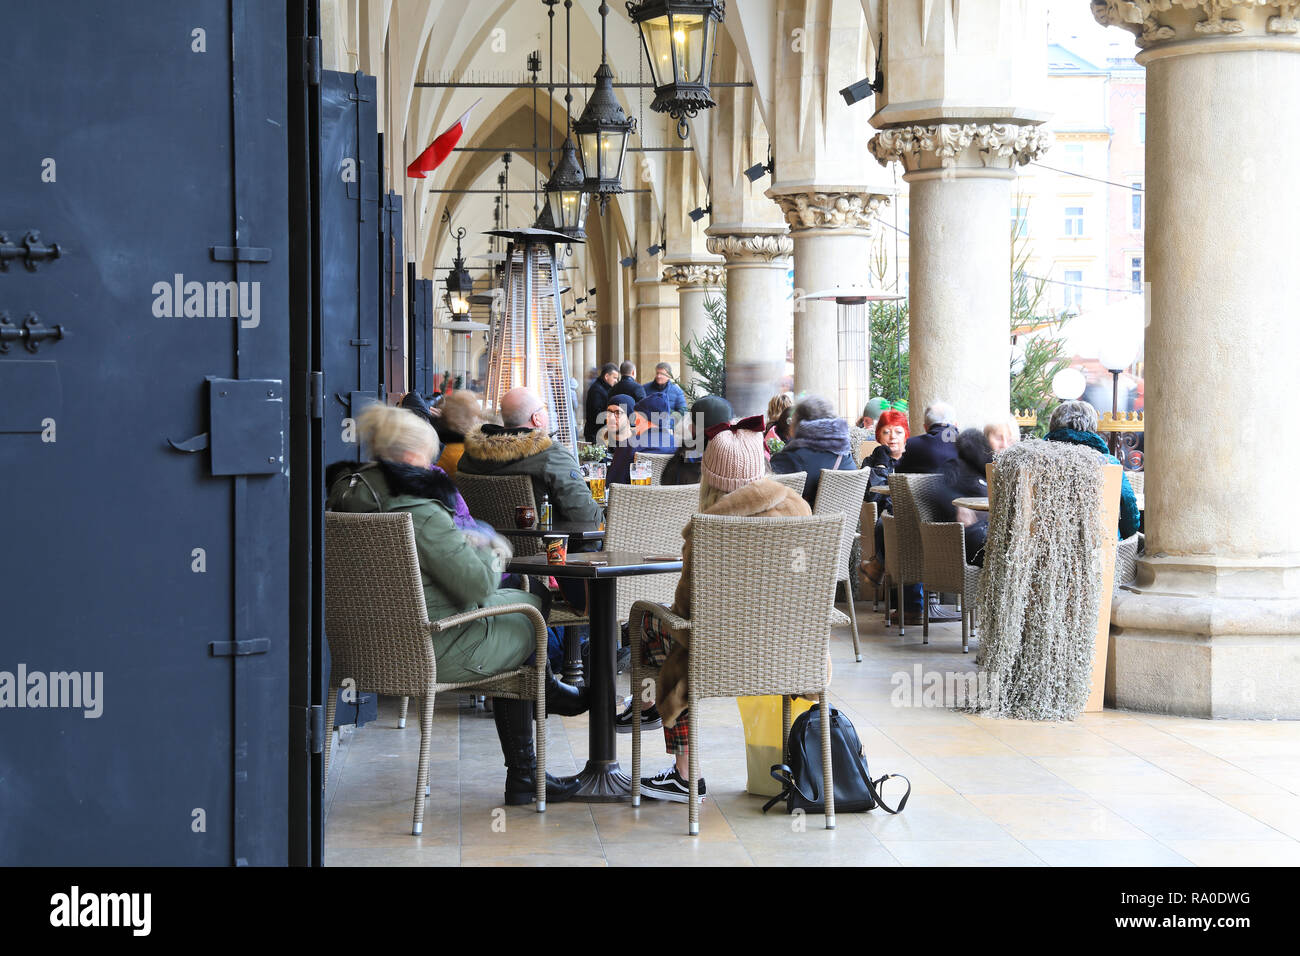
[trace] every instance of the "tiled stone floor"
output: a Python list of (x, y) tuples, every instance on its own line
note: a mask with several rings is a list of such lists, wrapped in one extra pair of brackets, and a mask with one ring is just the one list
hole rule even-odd
[[(1300, 866), (1300, 722), (1212, 721), (1109, 711), (1062, 724), (997, 721), (930, 706), (897, 705), (895, 675), (973, 671), (976, 646), (961, 654), (958, 624), (933, 625), (928, 646), (916, 627), (901, 641), (866, 604), (858, 605), (864, 660), (855, 664), (847, 625), (834, 632), (832, 701), (850, 716), (867, 750), (873, 774), (895, 771), (909, 776), (914, 792), (904, 813), (839, 814), (836, 831), (825, 831), (820, 816), (809, 816), (802, 832), (784, 812), (760, 813), (763, 799), (747, 794), (743, 732), (736, 703), (718, 699), (702, 704), (701, 762), (710, 793), (702, 805), (700, 837), (687, 837), (685, 805), (646, 800), (640, 809), (624, 805), (552, 804), (544, 815), (530, 807), (501, 807), (505, 771), (491, 717), (448, 694), (437, 700), (429, 798), (421, 838), (410, 835), (419, 735), (414, 708), (405, 730), (396, 729), (396, 701), (383, 699), (379, 720), (342, 736), (334, 753), (326, 795), (326, 865), (773, 865), (796, 864), (883, 865)], [(575, 773), (587, 756), (587, 718), (549, 719), (548, 769), (555, 774)], [(659, 730), (645, 734), (646, 773), (666, 766)], [(617, 738), (623, 768), (630, 769), (630, 735)]]

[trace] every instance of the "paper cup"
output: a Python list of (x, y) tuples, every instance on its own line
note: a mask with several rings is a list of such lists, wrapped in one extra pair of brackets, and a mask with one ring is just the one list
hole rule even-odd
[(567, 535), (548, 535), (543, 538), (545, 546), (548, 564), (557, 565), (562, 565), (566, 563), (567, 555)]

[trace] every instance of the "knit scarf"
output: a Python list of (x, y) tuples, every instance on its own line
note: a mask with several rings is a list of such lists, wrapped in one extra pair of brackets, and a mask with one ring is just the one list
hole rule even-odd
[(791, 451), (800, 449), (846, 456), (850, 453), (850, 447), (847, 422), (843, 419), (834, 418), (799, 421), (795, 437), (785, 445), (783, 451)]
[(993, 506), (977, 603), (979, 623), (984, 627), (979, 664), (987, 677), (987, 697), (979, 703), (987, 716), (1042, 720), (1075, 719), (1090, 695), (1096, 621), (1102, 592), (1098, 519), (1102, 508), (1102, 460), (1091, 447), (1029, 439), (1013, 445), (996, 456)]

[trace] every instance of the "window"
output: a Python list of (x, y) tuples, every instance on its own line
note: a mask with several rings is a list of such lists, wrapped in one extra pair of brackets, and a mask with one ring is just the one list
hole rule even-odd
[(1027, 223), (1028, 207), (1014, 207), (1012, 210), (1011, 220), (1012, 236), (1013, 239), (1026, 236), (1028, 232)]
[(1065, 235), (1068, 237), (1078, 237), (1083, 235), (1083, 227), (1084, 207), (1080, 206), (1073, 206), (1065, 208)]
[(1143, 191), (1141, 183), (1134, 183), (1132, 186), (1131, 207), (1132, 217), (1132, 230), (1141, 230), (1143, 226)]
[(1146, 137), (1146, 112), (1142, 111), (1137, 114), (1137, 124), (1138, 142), (1145, 145)]
[(1065, 168), (1073, 170), (1082, 170), (1084, 166), (1084, 147), (1080, 144), (1069, 144), (1064, 146)]
[(1142, 269), (1143, 265), (1141, 256), (1130, 256), (1131, 286), (1132, 291), (1140, 294), (1143, 290), (1143, 273)]
[(1082, 299), (1082, 271), (1065, 271), (1064, 276), (1066, 285), (1064, 287), (1064, 307), (1066, 311), (1079, 312)]

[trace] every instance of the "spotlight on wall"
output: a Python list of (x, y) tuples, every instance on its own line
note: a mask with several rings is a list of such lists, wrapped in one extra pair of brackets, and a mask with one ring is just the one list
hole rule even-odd
[(574, 299), (575, 305), (584, 303), (587, 301), (587, 297), (583, 296), (584, 297), (578, 297)]
[(770, 157), (768, 162), (756, 164), (745, 170), (744, 174), (748, 180), (752, 183), (763, 177), (766, 173), (774, 173), (774, 162)]
[(647, 254), (651, 256), (658, 256), (663, 251), (664, 247), (660, 244), (654, 244), (646, 248)]
[(706, 215), (711, 215), (712, 211), (711, 203), (702, 207), (697, 207), (688, 213), (690, 219), (694, 222), (698, 222)]
[(597, 288), (591, 288), (587, 290), (589, 296), (594, 297), (597, 295)]
[(871, 80), (864, 78), (839, 91), (848, 106), (852, 106), (876, 93), (883, 92), (884, 84), (882, 66), (884, 37), (882, 33), (878, 50), (875, 78)]
[(620, 260), (620, 265), (625, 268), (633, 267), (637, 262), (635, 254), (625, 257)]

